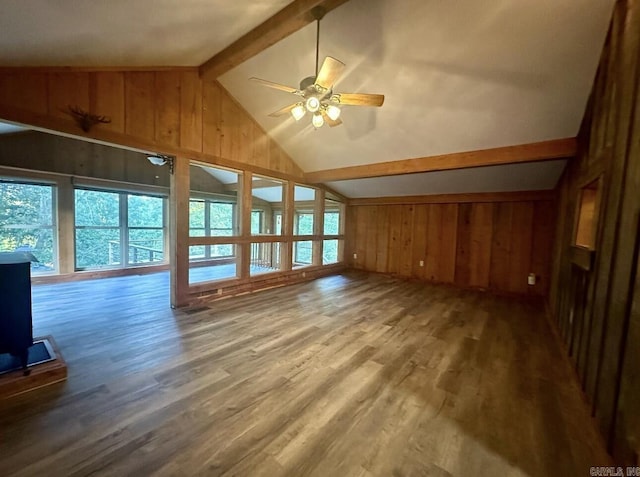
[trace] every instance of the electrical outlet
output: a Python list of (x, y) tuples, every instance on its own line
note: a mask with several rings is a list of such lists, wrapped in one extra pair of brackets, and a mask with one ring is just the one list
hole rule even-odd
[(357, 253), (354, 253), (353, 255), (353, 259), (357, 259)]
[(420, 260), (419, 265), (420, 267), (424, 267), (424, 261), (422, 260)]

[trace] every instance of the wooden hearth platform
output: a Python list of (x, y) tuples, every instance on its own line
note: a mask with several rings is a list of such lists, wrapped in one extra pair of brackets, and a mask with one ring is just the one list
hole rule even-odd
[(3, 399), (66, 380), (67, 374), (67, 366), (63, 359), (55, 342), (51, 336), (46, 336), (33, 339), (35, 341), (47, 339), (56, 356), (54, 360), (30, 366), (30, 374), (25, 377), (22, 370), (17, 370), (0, 375), (0, 399)]

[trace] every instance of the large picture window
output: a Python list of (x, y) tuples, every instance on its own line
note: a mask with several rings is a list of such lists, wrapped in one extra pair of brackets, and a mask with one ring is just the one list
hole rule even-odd
[(55, 186), (49, 185), (37, 184), (0, 180), (0, 251), (30, 251), (39, 261), (31, 264), (32, 274), (52, 273), (56, 270), (56, 255), (55, 212)]
[(103, 268), (123, 267), (155, 263), (164, 261), (165, 227), (164, 199), (159, 197), (118, 192), (84, 189), (77, 188), (75, 192), (75, 249), (76, 269), (81, 270)]

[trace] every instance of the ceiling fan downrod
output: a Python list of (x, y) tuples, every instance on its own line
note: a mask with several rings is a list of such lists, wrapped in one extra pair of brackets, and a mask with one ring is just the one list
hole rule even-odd
[(318, 75), (319, 69), (319, 51), (320, 29), (320, 22), (326, 13), (326, 9), (319, 5), (310, 10), (311, 15), (316, 21), (317, 26), (316, 39), (316, 46), (315, 69), (315, 77), (319, 76)]

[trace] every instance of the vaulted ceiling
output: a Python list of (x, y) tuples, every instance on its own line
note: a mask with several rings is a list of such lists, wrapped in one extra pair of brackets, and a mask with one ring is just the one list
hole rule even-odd
[[(307, 116), (297, 123), (290, 117), (270, 118), (267, 114), (295, 101), (295, 96), (247, 81), (251, 75), (297, 87), (301, 79), (314, 73), (316, 25), (306, 26), (221, 76), (220, 81), (306, 172), (327, 169), (531, 143), (576, 136), (584, 111), (615, 0), (494, 0), (486, 3), (475, 0), (350, 0), (328, 13), (321, 24), (320, 57), (335, 56), (347, 65), (346, 72), (335, 86), (336, 91), (382, 93), (387, 97), (383, 108), (343, 107), (343, 126), (314, 130)], [(0, 66), (198, 66), (284, 7), (289, 1), (207, 0), (150, 0), (94, 2), (79, 0), (0, 2)], [(335, 182), (331, 185), (351, 197), (386, 188), (401, 193), (411, 188), (412, 194), (472, 189), (471, 170)], [(490, 184), (478, 187), (520, 191), (532, 185), (531, 174), (538, 178), (537, 188), (553, 188), (558, 175), (558, 164), (538, 163), (523, 167), (496, 166), (484, 171), (475, 170), (478, 184), (487, 176)]]

